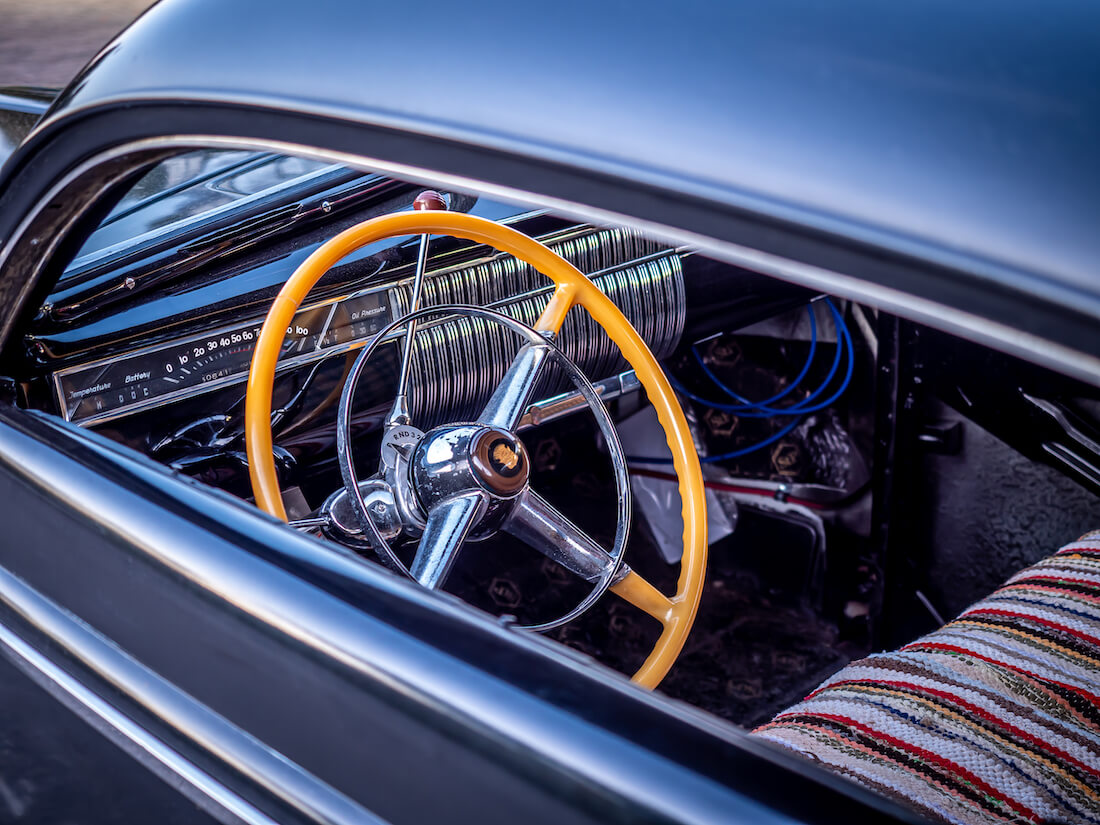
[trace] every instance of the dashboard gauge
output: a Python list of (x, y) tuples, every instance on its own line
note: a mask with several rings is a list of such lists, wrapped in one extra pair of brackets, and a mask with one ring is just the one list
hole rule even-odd
[[(162, 404), (186, 395), (203, 392), (245, 380), (263, 321), (221, 329), (56, 372), (53, 376), (55, 390), (66, 420), (93, 423)], [(314, 361), (359, 345), (388, 324), (391, 316), (389, 291), (383, 288), (299, 310), (288, 329), (278, 369), (285, 369)]]

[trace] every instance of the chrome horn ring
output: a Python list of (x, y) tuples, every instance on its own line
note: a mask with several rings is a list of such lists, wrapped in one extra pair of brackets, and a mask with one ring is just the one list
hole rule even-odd
[[(552, 621), (518, 627), (536, 631), (546, 631), (570, 622), (591, 608), (606, 591), (629, 572), (623, 560), (630, 529), (632, 502), (626, 459), (611, 417), (591, 382), (574, 362), (550, 339), (534, 329), (506, 315), (486, 308), (457, 304), (431, 306), (409, 313), (393, 321), (376, 334), (358, 356), (346, 380), (338, 407), (337, 440), (338, 461), (348, 499), (360, 523), (364, 536), (384, 565), (420, 583), (396, 555), (371, 518), (356, 477), (351, 447), (351, 411), (354, 395), (365, 366), (384, 340), (395, 330), (427, 316), (474, 316), (499, 324), (514, 332), (526, 341), (481, 415), (477, 425), (490, 429), (512, 431), (526, 408), (524, 401), (533, 389), (544, 355), (548, 355), (563, 368), (592, 411), (608, 447), (617, 486), (617, 520), (615, 540), (611, 551), (595, 555), (575, 540), (555, 553), (549, 553), (540, 547), (535, 548), (594, 583), (593, 590), (571, 611)], [(543, 502), (537, 517), (556, 514), (553, 508)], [(462, 531), (452, 549), (452, 557), (467, 537)], [(518, 537), (531, 534), (521, 527), (512, 533)], [(511, 391), (517, 388), (527, 391), (518, 399)], [(463, 516), (473, 518), (470, 504)], [(527, 488), (520, 495), (532, 492)]]

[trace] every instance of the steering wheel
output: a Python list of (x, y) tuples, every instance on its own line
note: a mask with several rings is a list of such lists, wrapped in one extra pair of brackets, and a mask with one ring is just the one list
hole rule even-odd
[[(430, 431), (415, 444), (399, 445), (410, 464), (403, 469), (429, 511), (414, 567), (436, 569), (444, 576), (454, 555), (473, 528), (493, 529), (487, 512), (501, 501), (522, 500), (528, 492), (523, 446), (514, 432), (548, 352), (564, 358), (551, 343), (574, 303), (584, 307), (618, 347), (648, 393), (671, 450), (682, 503), (684, 548), (675, 596), (668, 597), (612, 555), (601, 550), (564, 516), (554, 510), (549, 528), (567, 544), (582, 545), (618, 572), (604, 570), (612, 591), (662, 624), (660, 638), (632, 680), (645, 687), (654, 688), (668, 672), (681, 650), (695, 618), (705, 576), (707, 545), (704, 487), (699, 462), (682, 408), (653, 354), (616, 305), (573, 265), (539, 242), (507, 226), (464, 213), (429, 211), (396, 213), (373, 218), (337, 234), (312, 253), (288, 279), (273, 302), (258, 337), (247, 384), (245, 436), (251, 482), (257, 507), (286, 522), (287, 518), (275, 466), (270, 415), (276, 365), (288, 327), (309, 291), (332, 266), (359, 248), (383, 239), (409, 235), (446, 235), (485, 244), (525, 262), (555, 282), (554, 292), (533, 328), (544, 341), (527, 340), (476, 425), (451, 425)], [(461, 466), (459, 472), (471, 476), (463, 486), (450, 472), (442, 481), (433, 472), (433, 456), (445, 452), (462, 460), (442, 463)], [(362, 504), (357, 483), (351, 480), (352, 491)], [(522, 478), (509, 472), (521, 466)], [(373, 349), (381, 339), (381, 334), (370, 343)]]

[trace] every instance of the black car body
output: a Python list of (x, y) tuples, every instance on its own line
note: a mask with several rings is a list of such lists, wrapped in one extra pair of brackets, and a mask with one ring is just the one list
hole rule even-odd
[[(273, 262), (294, 256), (293, 239), (336, 220), (410, 195), (414, 182), (478, 196), (479, 208), (539, 230), (544, 209), (563, 222), (626, 225), (671, 248), (689, 247), (756, 285), (744, 324), (823, 292), (876, 308), (868, 542), (883, 565), (884, 621), (873, 645), (913, 633), (912, 595), (932, 558), (910, 549), (927, 518), (921, 444), (951, 449), (951, 432), (923, 413), (929, 392), (1004, 441), (1087, 502), (1100, 486), (1100, 461), (1085, 418), (1100, 385), (1099, 144), (1100, 12), (1082, 3), (810, 3), (646, 5), (389, 4), (163, 0), (102, 51), (59, 97), (4, 163), (0, 187), (0, 334), (5, 403), (0, 410), (0, 495), (7, 528), (0, 548), (0, 637), (11, 698), (5, 720), (24, 780), (9, 807), (33, 820), (293, 822), (834, 822), (910, 820), (907, 811), (760, 743), (702, 709), (639, 688), (587, 658), (287, 529), (236, 496), (222, 457), (156, 454), (147, 422), (187, 403), (89, 427), (66, 420), (58, 375), (262, 316), (277, 287), (231, 256), (272, 248)], [(354, 170), (160, 236), (151, 206), (141, 245), (116, 237), (85, 246), (134, 184), (159, 163), (194, 150), (297, 157)], [(1004, 501), (1008, 509), (1050, 499), (1041, 478)], [(36, 116), (34, 102), (13, 92), (7, 106)], [(34, 719), (50, 736), (25, 734), (19, 719)], [(204, 291), (173, 287), (204, 276)]]

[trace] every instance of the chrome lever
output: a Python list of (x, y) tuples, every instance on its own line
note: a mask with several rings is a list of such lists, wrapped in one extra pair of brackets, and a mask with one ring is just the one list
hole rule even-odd
[(331, 525), (331, 518), (326, 514), (318, 516), (291, 520), (287, 522), (287, 526), (296, 529), (305, 531), (323, 528)]
[[(411, 364), (413, 341), (417, 325), (417, 319), (410, 319), (406, 327), (402, 358), (399, 371), (396, 397), (386, 422), (386, 428), (410, 424), (411, 422), (407, 406), (407, 391), (409, 372)], [(418, 311), (420, 307), (430, 235), (425, 234), (420, 236), (420, 244), (409, 310), (410, 314)], [(445, 211), (448, 205), (441, 194), (432, 190), (425, 190), (414, 199), (413, 208), (417, 211)]]

